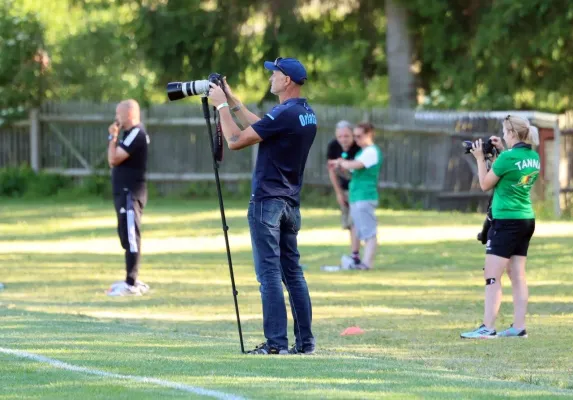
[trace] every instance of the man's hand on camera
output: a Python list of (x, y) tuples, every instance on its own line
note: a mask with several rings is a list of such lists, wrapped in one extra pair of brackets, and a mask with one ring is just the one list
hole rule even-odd
[(501, 138), (500, 138), (496, 136), (491, 136), (490, 139), (492, 143), (500, 152), (504, 150), (504, 146), (502, 141)]
[(472, 143), (472, 150), (470, 150), (470, 151), (476, 159), (477, 160), (484, 160), (483, 148), (483, 144), (482, 139), (479, 139)]
[(212, 104), (217, 107), (218, 106), (223, 103), (227, 102), (227, 98), (224, 92), (220, 87), (215, 84), (211, 82), (210, 83), (211, 88), (209, 91), (208, 96), (211, 101)]
[(108, 128), (108, 131), (110, 135), (113, 139), (117, 139), (119, 132), (119, 125), (118, 123), (114, 121)]
[(227, 99), (231, 107), (234, 107), (240, 104), (240, 102), (237, 97), (233, 94), (231, 87), (227, 84), (226, 77), (223, 77), (224, 89)]

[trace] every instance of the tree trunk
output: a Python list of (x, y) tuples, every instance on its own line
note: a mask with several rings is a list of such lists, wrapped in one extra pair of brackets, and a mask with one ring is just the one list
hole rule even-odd
[(412, 39), (408, 29), (408, 12), (406, 8), (399, 4), (399, 0), (385, 0), (385, 10), (387, 21), (387, 30), (386, 47), (388, 68), (390, 95), (390, 106), (394, 108), (412, 108), (416, 103), (416, 91), (414, 75), (411, 69), (412, 57)]

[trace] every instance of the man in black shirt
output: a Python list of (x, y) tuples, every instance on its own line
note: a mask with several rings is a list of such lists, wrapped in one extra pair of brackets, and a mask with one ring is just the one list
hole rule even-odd
[[(347, 256), (343, 256), (341, 261), (342, 267), (347, 267), (350, 262), (360, 263), (359, 251), (360, 249), (360, 242), (357, 236), (349, 214), (348, 189), (350, 178), (346, 171), (333, 168), (327, 164), (331, 183), (334, 189), (337, 201), (341, 209), (341, 220), (343, 229), (350, 230), (351, 241), (352, 259)], [(327, 160), (334, 160), (341, 158), (352, 160), (360, 149), (353, 139), (353, 126), (350, 122), (342, 120), (338, 122), (336, 126), (335, 137), (328, 145), (327, 152)]]
[[(141, 247), (141, 236), (140, 231), (142, 213), (147, 201), (146, 176), (149, 138), (140, 120), (140, 107), (136, 101), (131, 99), (120, 102), (116, 109), (116, 120), (109, 128), (108, 162), (112, 171), (112, 186), (114, 198), (114, 203), (118, 221), (117, 229), (122, 247), (125, 249), (126, 275), (125, 281), (115, 283), (107, 293), (111, 296), (141, 295), (148, 292), (149, 286), (137, 279), (140, 265)], [(121, 130), (124, 134), (119, 138)]]

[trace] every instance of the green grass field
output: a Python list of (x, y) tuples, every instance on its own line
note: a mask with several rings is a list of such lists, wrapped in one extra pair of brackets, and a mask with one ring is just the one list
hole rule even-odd
[[(300, 249), (314, 308), (314, 331), (319, 351), (313, 356), (263, 357), (240, 354), (231, 288), (217, 203), (151, 201), (144, 214), (142, 280), (152, 285), (150, 295), (134, 298), (109, 298), (104, 293), (111, 283), (123, 278), (123, 256), (115, 230), (115, 220), (111, 202), (48, 204), (3, 199), (0, 203), (0, 281), (6, 285), (0, 296), (0, 353), (0, 399), (96, 399), (231, 398), (266, 399), (352, 399), (573, 398), (573, 222), (539, 222), (530, 250), (528, 273), (531, 296), (527, 340), (461, 341), (458, 333), (477, 327), (483, 313), (483, 246), (475, 240), (483, 216), (472, 214), (379, 210), (380, 248), (375, 271), (321, 272), (320, 265), (338, 263), (341, 254), (347, 251), (347, 234), (339, 229), (337, 210), (304, 208)], [(263, 341), (260, 298), (252, 264), (245, 203), (227, 203), (227, 216), (246, 347), (251, 348)], [(504, 328), (512, 322), (511, 292), (507, 278), (503, 279), (504, 299), (497, 328)], [(31, 353), (82, 368), (71, 371), (44, 359), (27, 359), (9, 350)], [(343, 329), (356, 324), (366, 331), (362, 336), (339, 336)], [(137, 376), (172, 382), (169, 386)]]

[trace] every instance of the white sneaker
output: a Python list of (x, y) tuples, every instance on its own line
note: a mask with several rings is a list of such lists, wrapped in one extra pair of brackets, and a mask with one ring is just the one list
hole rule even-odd
[(355, 260), (350, 256), (346, 255), (343, 255), (341, 258), (340, 264), (342, 269), (344, 270), (348, 270), (352, 268), (355, 264)]
[(133, 285), (129, 285), (125, 282), (115, 282), (110, 288), (107, 292), (108, 296), (116, 297), (123, 296), (141, 296), (142, 294), (140, 290), (137, 286)]
[(339, 271), (342, 269), (341, 266), (337, 265), (323, 265), (322, 267), (321, 265), (321, 270), (327, 272), (334, 272)]
[(150, 288), (149, 285), (141, 281), (137, 280), (135, 285), (139, 290), (142, 295), (143, 295), (149, 292)]

